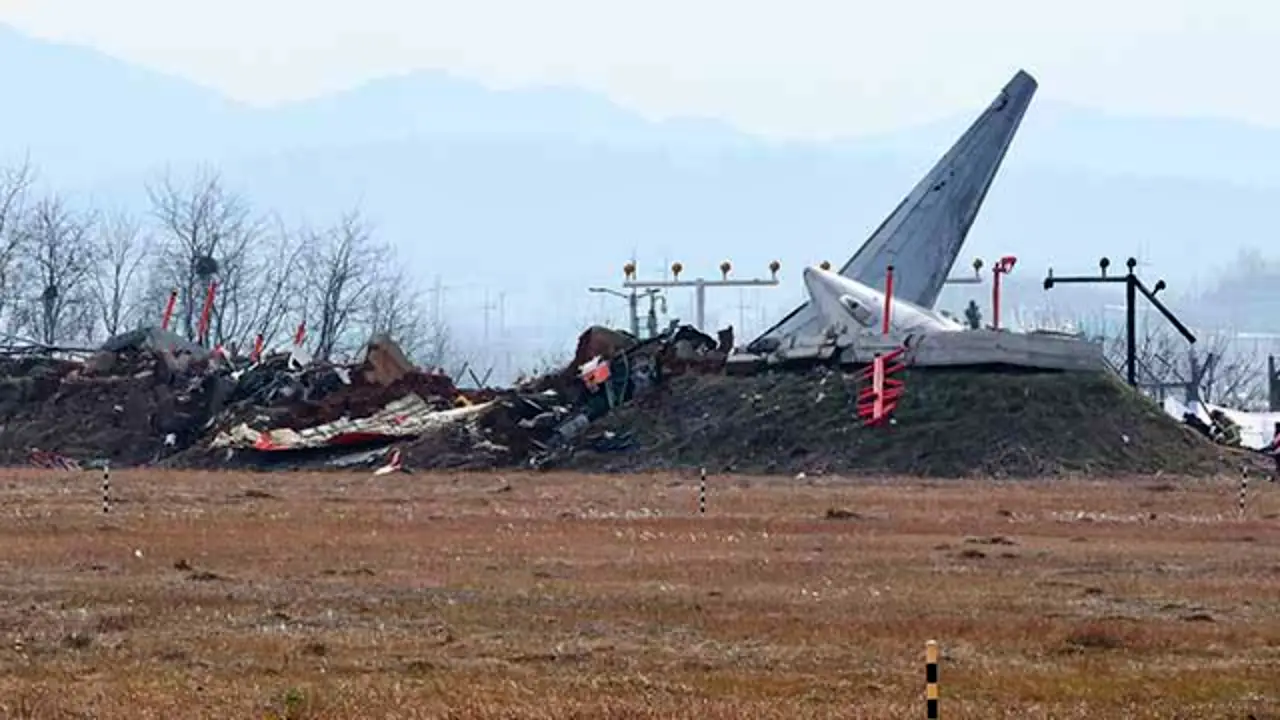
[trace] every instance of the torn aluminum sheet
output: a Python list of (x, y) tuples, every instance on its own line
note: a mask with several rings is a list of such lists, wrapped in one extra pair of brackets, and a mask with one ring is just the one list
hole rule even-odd
[(380, 440), (417, 437), (433, 429), (446, 426), (477, 415), (485, 411), (491, 403), (485, 403), (440, 411), (433, 410), (418, 394), (410, 394), (388, 404), (372, 416), (356, 419), (343, 418), (333, 422), (301, 430), (283, 428), (259, 432), (242, 423), (228, 432), (221, 433), (211, 442), (211, 447), (229, 447), (248, 448), (271, 452), (360, 444)]

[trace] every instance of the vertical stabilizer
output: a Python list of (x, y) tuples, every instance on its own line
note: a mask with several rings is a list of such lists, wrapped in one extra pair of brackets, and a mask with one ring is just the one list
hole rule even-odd
[[(882, 291), (887, 266), (895, 265), (894, 295), (924, 308), (933, 308), (1038, 85), (1027, 72), (1019, 70), (991, 104), (840, 270), (843, 276)], [(763, 352), (803, 335), (819, 333), (821, 322), (816, 311), (807, 301), (747, 346), (750, 351)]]

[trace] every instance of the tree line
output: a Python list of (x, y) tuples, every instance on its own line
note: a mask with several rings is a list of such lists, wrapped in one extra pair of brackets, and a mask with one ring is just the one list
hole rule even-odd
[[(1191, 325), (1197, 341), (1192, 345), (1162, 317), (1152, 312), (1139, 315), (1135, 335), (1135, 378), (1140, 388), (1159, 400), (1172, 396), (1181, 401), (1190, 396), (1203, 402), (1246, 411), (1265, 411), (1269, 405), (1269, 381), (1267, 375), (1267, 356), (1280, 348), (1272, 343), (1251, 339), (1229, 327), (1215, 326), (1210, 322)], [(1123, 323), (1107, 323), (1103, 315), (1081, 312), (1079, 306), (1053, 308), (1017, 313), (1014, 322), (1024, 328), (1066, 332), (1101, 345), (1104, 360), (1116, 374), (1126, 377), (1128, 365), (1128, 341)]]
[(207, 323), (207, 344), (247, 355), (260, 335), (266, 349), (290, 345), (298, 325), (305, 324), (305, 347), (319, 360), (339, 360), (352, 358), (375, 333), (388, 333), (420, 365), (440, 367), (456, 359), (446, 322), (429, 314), (423, 286), (406, 268), (393, 247), (377, 237), (372, 222), (355, 208), (325, 226), (289, 227), (274, 213), (255, 208), (248, 199), (228, 186), (217, 171), (205, 166), (182, 178), (166, 172), (147, 185), (147, 210), (136, 214), (77, 206), (56, 192), (37, 192), (35, 168), (26, 162), (0, 168), (0, 328), (10, 344), (90, 348), (121, 332), (159, 324), (171, 294), (177, 293), (168, 329), (189, 340), (197, 341), (210, 283), (217, 284)]

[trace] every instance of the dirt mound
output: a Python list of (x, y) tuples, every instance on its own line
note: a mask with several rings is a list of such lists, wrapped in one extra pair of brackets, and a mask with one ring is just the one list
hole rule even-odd
[(65, 368), (46, 365), (33, 367), (26, 376), (0, 377), (0, 462), (7, 465), (26, 464), (31, 448), (57, 452), (80, 460), (101, 459), (128, 465), (148, 463), (163, 452), (165, 436), (172, 433), (179, 443), (193, 441), (207, 417), (207, 402), (200, 394), (182, 393), (157, 382), (154, 376), (88, 377), (73, 373), (65, 375)]
[[(1221, 472), (1241, 461), (1169, 417), (1148, 400), (1108, 375), (1039, 373), (1019, 374), (917, 369), (905, 374), (906, 389), (892, 426), (864, 429), (854, 411), (858, 387), (852, 376), (824, 369), (806, 373), (774, 373), (749, 377), (681, 376), (595, 423), (580, 449), (561, 466), (602, 471), (642, 471), (703, 466), (710, 470), (755, 473), (837, 472), (902, 474), (939, 477), (982, 476), (1042, 477), (1069, 474), (1100, 476), (1165, 473), (1187, 475)], [(607, 431), (612, 450), (592, 451)]]

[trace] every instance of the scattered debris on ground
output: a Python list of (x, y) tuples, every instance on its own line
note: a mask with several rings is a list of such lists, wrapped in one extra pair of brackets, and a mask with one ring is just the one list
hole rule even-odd
[(115, 465), (190, 467), (457, 469), (523, 467), (618, 471), (644, 471), (695, 468), (746, 473), (881, 473), (932, 476), (1022, 476), (1216, 473), (1248, 461), (1247, 453), (1227, 451), (1175, 420), (1109, 375), (1080, 373), (1021, 373), (920, 369), (906, 372), (907, 390), (890, 424), (866, 428), (855, 409), (860, 383), (854, 373), (826, 366), (734, 377), (724, 373), (731, 342), (677, 325), (646, 341), (598, 326), (581, 334), (574, 358), (565, 368), (505, 390), (460, 390), (448, 376), (414, 367), (393, 340), (383, 335), (371, 339), (359, 364), (314, 363), (300, 348), (251, 361), (211, 351), (164, 330), (149, 328), (119, 335), (85, 358), (20, 355), (0, 361), (0, 462), (69, 470)]

